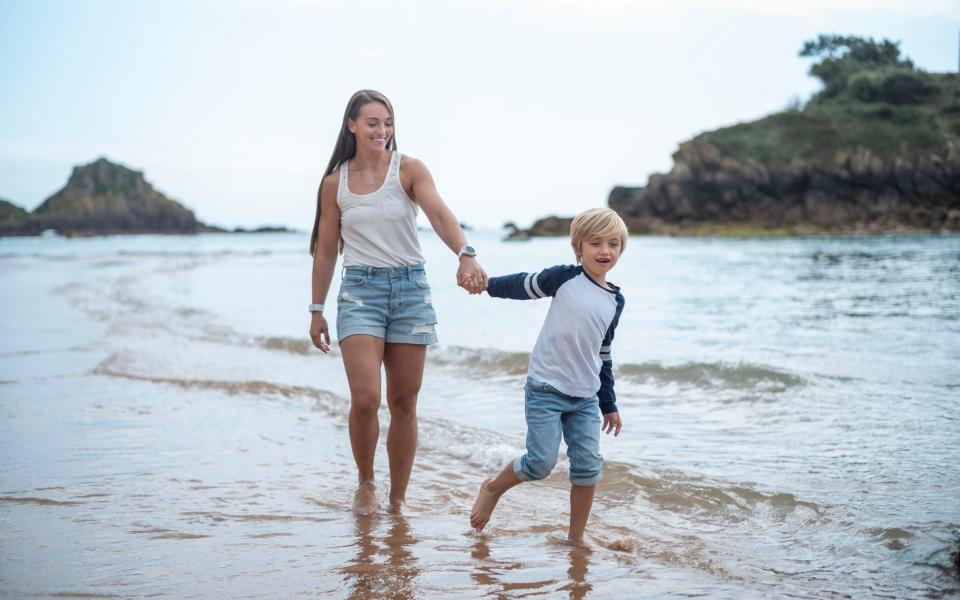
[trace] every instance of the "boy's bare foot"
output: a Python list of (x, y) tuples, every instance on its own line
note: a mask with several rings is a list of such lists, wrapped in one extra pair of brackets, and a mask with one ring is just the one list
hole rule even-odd
[(371, 515), (377, 512), (379, 502), (378, 502), (376, 486), (372, 481), (360, 483), (355, 493), (353, 504), (353, 509), (356, 514), (363, 516)]
[(481, 485), (477, 498), (472, 508), (470, 516), (470, 523), (473, 528), (478, 531), (482, 530), (489, 521), (499, 499), (499, 495), (495, 494), (489, 489), (493, 479), (486, 479)]
[(582, 538), (578, 540), (569, 536), (563, 537), (559, 535), (548, 535), (547, 539), (550, 544), (570, 549), (572, 551), (577, 552), (584, 551), (589, 553), (599, 549), (592, 541), (588, 541)]
[(574, 548), (574, 549), (582, 551), (590, 552), (594, 552), (594, 545), (588, 542), (583, 538), (574, 538), (568, 537), (565, 542)]

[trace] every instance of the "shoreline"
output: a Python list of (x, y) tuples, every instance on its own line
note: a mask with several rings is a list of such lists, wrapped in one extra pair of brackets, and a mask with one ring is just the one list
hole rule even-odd
[[(897, 228), (878, 230), (867, 228), (855, 228), (829, 229), (816, 226), (776, 227), (762, 227), (745, 224), (719, 224), (715, 223), (690, 226), (659, 226), (643, 231), (630, 230), (630, 237), (672, 237), (693, 238), (702, 237), (735, 238), (753, 237), (758, 238), (796, 238), (819, 237), (827, 238), (860, 237), (917, 236), (960, 236), (960, 232), (941, 230), (929, 230), (910, 228)], [(534, 232), (529, 229), (520, 229), (505, 237), (504, 241), (526, 241), (538, 238), (566, 237), (570, 234), (567, 230), (542, 231)]]

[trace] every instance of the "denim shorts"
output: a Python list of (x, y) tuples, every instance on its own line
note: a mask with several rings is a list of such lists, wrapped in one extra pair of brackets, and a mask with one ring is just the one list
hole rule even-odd
[(528, 378), (525, 388), (525, 410), (527, 427), (526, 444), (527, 453), (517, 458), (513, 463), (514, 474), (523, 481), (536, 480), (546, 478), (556, 465), (561, 437), (567, 443), (567, 453), (570, 464), (569, 479), (573, 485), (590, 486), (597, 484), (602, 476), (602, 458), (599, 451), (601, 420), (597, 395), (586, 398), (568, 396), (546, 383)]
[(351, 335), (370, 335), (384, 339), (386, 343), (402, 343), (428, 345), (437, 343), (435, 328), (437, 321), (431, 298), (431, 292), (423, 265), (404, 267), (377, 267), (355, 266), (344, 267), (341, 285), (337, 298), (337, 335), (339, 343)]

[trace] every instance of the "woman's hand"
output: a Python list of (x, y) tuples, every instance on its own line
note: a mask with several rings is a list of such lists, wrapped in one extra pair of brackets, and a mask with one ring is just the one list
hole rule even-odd
[(327, 322), (324, 316), (319, 312), (313, 312), (310, 328), (310, 337), (314, 345), (324, 353), (329, 352), (330, 348), (329, 343), (330, 339)]
[(457, 272), (457, 283), (471, 294), (480, 294), (487, 288), (488, 278), (486, 273), (475, 257), (463, 255), (460, 260), (460, 265)]

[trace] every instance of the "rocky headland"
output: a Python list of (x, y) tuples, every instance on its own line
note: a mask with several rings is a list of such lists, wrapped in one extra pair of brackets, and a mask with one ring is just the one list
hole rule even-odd
[(811, 160), (798, 158), (785, 165), (771, 165), (728, 158), (712, 144), (693, 142), (682, 144), (674, 157), (674, 167), (669, 173), (652, 175), (646, 188), (614, 187), (609, 196), (609, 206), (622, 215), (633, 233), (800, 233), (960, 232), (960, 156), (951, 153), (890, 157), (879, 156), (864, 148), (837, 151), (832, 159)]
[[(920, 71), (900, 53), (898, 43), (853, 37), (823, 35), (805, 44), (799, 55), (818, 59), (809, 71), (824, 87), (803, 106), (797, 102), (786, 110), (754, 121), (710, 131), (680, 144), (668, 173), (651, 175), (645, 187), (615, 186), (609, 194), (608, 205), (619, 213), (634, 233), (679, 234), (762, 234), (933, 232), (960, 232), (960, 74)], [(516, 230), (510, 236), (566, 235), (570, 220), (553, 217), (539, 221), (529, 230)]]
[(643, 188), (614, 187), (608, 203), (624, 217), (632, 231), (667, 233), (731, 233), (960, 232), (960, 75), (953, 73), (926, 73), (900, 54), (898, 43), (853, 37), (823, 35), (806, 43), (799, 55), (817, 59), (809, 73), (821, 80), (824, 88), (806, 103), (755, 121), (704, 133), (679, 145), (671, 172), (652, 175)]
[(91, 163), (75, 167), (65, 186), (48, 198), (31, 213), (7, 203), (0, 208), (0, 235), (36, 235), (49, 229), (66, 236), (144, 233), (192, 233), (215, 230), (198, 221), (190, 210), (156, 190), (144, 177), (143, 173), (101, 158)]

